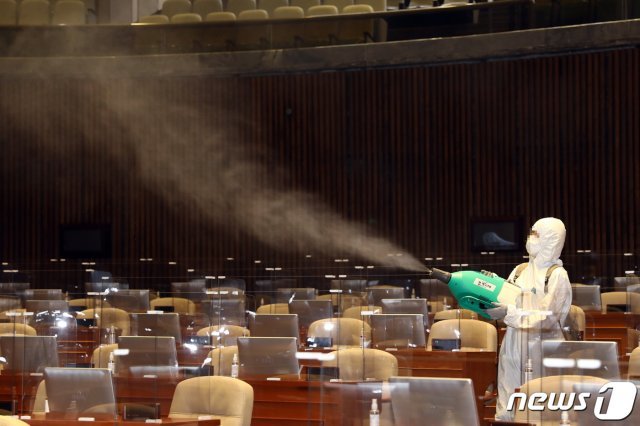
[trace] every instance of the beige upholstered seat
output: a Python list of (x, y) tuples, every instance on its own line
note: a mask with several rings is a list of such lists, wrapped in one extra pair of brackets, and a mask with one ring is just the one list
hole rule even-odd
[(118, 343), (112, 344), (105, 344), (98, 347), (94, 350), (92, 355), (91, 362), (92, 366), (96, 368), (108, 368), (109, 357), (112, 352), (118, 348)]
[(339, 13), (339, 9), (334, 5), (325, 4), (312, 6), (308, 8), (306, 16), (308, 17), (315, 16), (319, 16), (336, 15)]
[(48, 0), (22, 0), (22, 1), (19, 7), (18, 16), (18, 25), (48, 25), (50, 22), (50, 6)]
[(16, 418), (14, 418), (10, 416), (0, 416), (0, 426), (29, 426), (29, 424), (23, 421)]
[(236, 16), (233, 12), (224, 11), (220, 12), (212, 12), (206, 15), (205, 21), (212, 22), (231, 22), (236, 21)]
[(570, 333), (572, 340), (583, 340), (586, 328), (586, 320), (584, 310), (578, 306), (572, 305), (565, 321), (564, 328), (565, 332)]
[(199, 14), (195, 13), (177, 13), (170, 18), (170, 22), (178, 24), (181, 23), (193, 23), (202, 22), (202, 18)]
[(97, 325), (102, 328), (108, 328), (113, 326), (120, 330), (121, 330), (121, 335), (130, 335), (130, 323), (129, 314), (124, 310), (116, 308), (101, 308), (99, 309), (88, 309), (78, 313), (77, 318), (95, 318)]
[(627, 310), (633, 313), (640, 313), (640, 293), (636, 293), (623, 291), (616, 291), (612, 292), (601, 293), (602, 308), (602, 313), (606, 313), (608, 308), (606, 307), (609, 305), (627, 305)]
[(0, 0), (0, 25), (16, 25), (16, 19), (17, 5), (16, 0)]
[(231, 368), (234, 355), (238, 354), (238, 350), (237, 346), (228, 346), (226, 347), (220, 347), (213, 350), (208, 353), (207, 358), (210, 359), (209, 363), (213, 368), (213, 375), (222, 376), (231, 376)]
[(245, 10), (240, 12), (237, 18), (238, 20), (245, 21), (251, 20), (255, 21), (260, 20), (265, 20), (269, 18), (269, 15), (267, 11), (262, 9), (255, 9), (251, 10)]
[(398, 375), (398, 363), (397, 358), (388, 352), (376, 349), (364, 348), (349, 348), (332, 352), (328, 355), (332, 355), (336, 358), (328, 361), (323, 361), (322, 366), (339, 367), (339, 378), (343, 380), (363, 381), (368, 379), (383, 380), (388, 380), (389, 377)]
[(360, 346), (363, 339), (367, 342), (371, 340), (371, 327), (361, 320), (350, 318), (332, 318), (315, 321), (311, 324), (307, 332), (308, 337), (330, 337), (334, 346)]
[(354, 5), (354, 0), (324, 0), (323, 3), (325, 5), (334, 5), (341, 14), (342, 12), (346, 6)]
[(57, 25), (82, 25), (86, 24), (87, 10), (85, 3), (81, 0), (58, 0), (52, 8), (52, 24)]
[(175, 313), (186, 314), (195, 314), (196, 310), (196, 306), (194, 302), (188, 299), (179, 297), (162, 297), (150, 301), (150, 305), (151, 309), (156, 309), (159, 307), (172, 306)]
[(24, 317), (21, 314), (25, 313), (27, 309), (23, 308), (14, 308), (16, 309), (11, 309), (0, 313), (0, 320), (4, 321), (13, 322), (23, 322)]
[(190, 418), (208, 415), (221, 420), (221, 426), (249, 426), (251, 422), (254, 396), (253, 388), (247, 383), (238, 379), (221, 376), (210, 376), (187, 379), (177, 385), (173, 398), (170, 410), (169, 417), (174, 418)]
[(434, 322), (437, 321), (451, 319), (478, 319), (478, 314), (470, 310), (464, 309), (451, 309), (447, 310), (437, 311), (434, 317)]
[(287, 303), (276, 303), (270, 304), (263, 305), (257, 308), (256, 313), (259, 314), (285, 314), (289, 313), (289, 308)]
[(374, 12), (373, 8), (369, 5), (363, 4), (350, 4), (343, 7), (342, 12), (344, 14), (368, 13), (372, 13)]
[(14, 323), (0, 323), (0, 335), (24, 335), (33, 336), (37, 335), (36, 329), (31, 326), (16, 322)]
[(46, 407), (45, 401), (47, 400), (46, 388), (45, 381), (41, 380), (37, 388), (36, 394), (34, 400), (32, 410), (31, 409), (32, 414), (37, 414), (42, 415), (46, 413), (45, 409)]
[(191, 13), (191, 4), (190, 0), (165, 0), (162, 4), (162, 14), (166, 16), (170, 19), (173, 15), (181, 13)]
[(236, 346), (238, 337), (250, 337), (250, 331), (246, 328), (234, 325), (219, 325), (202, 328), (197, 331), (197, 336), (212, 336), (211, 343), (212, 347), (225, 346)]
[(432, 339), (461, 339), (461, 351), (497, 351), (497, 331), (494, 325), (484, 321), (469, 319), (450, 319), (437, 322), (432, 325), (427, 344), (427, 350), (432, 350)]
[(273, 19), (299, 19), (304, 18), (305, 13), (303, 8), (293, 5), (291, 6), (285, 6), (277, 7), (274, 11), (272, 15)]
[(342, 316), (344, 318), (351, 318), (363, 320), (367, 322), (368, 317), (362, 315), (362, 312), (369, 313), (367, 312), (378, 313), (382, 313), (382, 309), (380, 306), (368, 305), (363, 306), (353, 306), (344, 310)]
[[(608, 380), (591, 376), (561, 375), (559, 376), (549, 376), (536, 379), (522, 385), (520, 391), (528, 395), (538, 392), (542, 392), (548, 395), (553, 392), (557, 394), (563, 392), (567, 394), (575, 392), (574, 385), (579, 384), (591, 384), (602, 385), (608, 382)], [(536, 411), (530, 410), (525, 406), (525, 410), (515, 410), (514, 418), (515, 422), (521, 422), (540, 425), (556, 425), (560, 424), (561, 416), (561, 411), (557, 410), (552, 411), (548, 409), (541, 411)], [(569, 413), (574, 414), (573, 409)], [(570, 424), (578, 424), (574, 422)]]

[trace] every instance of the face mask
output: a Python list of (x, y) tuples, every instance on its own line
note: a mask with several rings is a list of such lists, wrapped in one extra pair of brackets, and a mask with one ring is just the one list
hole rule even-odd
[(534, 235), (530, 235), (527, 240), (526, 245), (526, 249), (530, 256), (534, 257), (540, 252), (541, 248), (541, 243), (540, 238)]

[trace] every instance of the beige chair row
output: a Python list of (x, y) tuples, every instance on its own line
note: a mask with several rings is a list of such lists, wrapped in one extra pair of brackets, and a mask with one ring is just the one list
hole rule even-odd
[(0, 25), (80, 25), (87, 24), (87, 6), (83, 0), (23, 0), (19, 3), (14, 0), (0, 0)]
[[(180, 382), (176, 387), (170, 408), (169, 417), (173, 419), (190, 419), (209, 416), (221, 420), (221, 425), (238, 426), (250, 426), (254, 399), (254, 394), (252, 386), (241, 380), (229, 377), (213, 376), (206, 376), (187, 379)], [(45, 381), (41, 381), (37, 389), (33, 407), (32, 414), (44, 414), (46, 410), (46, 402), (47, 397)], [(13, 423), (3, 417), (0, 420), (0, 425), (20, 425), (28, 423)]]
[(375, 12), (371, 6), (363, 4), (357, 5), (347, 5), (342, 10), (333, 5), (322, 5), (312, 6), (306, 10), (298, 6), (281, 6), (272, 11), (256, 8), (239, 11), (223, 11), (211, 12), (204, 16), (193, 12), (178, 13), (170, 16), (162, 14), (145, 16), (140, 18), (138, 24), (144, 24), (193, 23), (204, 22), (254, 21), (273, 19), (301, 19), (307, 17), (313, 17), (343, 14), (370, 13)]
[(165, 0), (160, 11), (160, 13), (170, 19), (175, 15), (191, 13), (198, 15), (203, 21), (211, 13), (226, 11), (238, 16), (244, 11), (260, 9), (266, 11), (269, 16), (273, 16), (277, 8), (293, 6), (301, 8), (305, 14), (313, 7), (325, 5), (333, 6), (340, 12), (344, 10), (346, 6), (361, 5), (369, 6), (374, 11), (385, 11), (387, 6), (386, 0), (275, 0), (192, 0)]

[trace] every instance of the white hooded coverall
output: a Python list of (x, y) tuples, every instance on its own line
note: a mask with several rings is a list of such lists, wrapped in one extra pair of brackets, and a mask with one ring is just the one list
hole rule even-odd
[[(531, 359), (533, 370), (533, 378), (540, 377), (542, 368), (541, 340), (550, 339), (563, 339), (562, 327), (570, 309), (572, 294), (568, 275), (559, 258), (564, 245), (566, 230), (562, 221), (555, 218), (544, 218), (537, 221), (532, 228), (540, 236), (530, 235), (527, 241), (527, 251), (529, 255), (529, 263), (514, 282), (523, 289), (523, 295), (519, 297), (515, 305), (507, 305), (504, 320), (507, 330), (500, 348), (498, 375), (498, 400), (496, 410), (496, 418), (502, 420), (512, 420), (514, 413), (506, 411), (510, 395), (524, 383), (524, 373), (527, 359)], [(549, 278), (546, 291), (545, 284), (547, 269), (553, 265), (558, 265)], [(517, 267), (509, 275), (509, 280), (513, 280)]]

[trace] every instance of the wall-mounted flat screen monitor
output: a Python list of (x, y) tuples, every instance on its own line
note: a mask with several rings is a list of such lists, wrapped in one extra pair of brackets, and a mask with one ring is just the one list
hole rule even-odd
[(470, 228), (470, 247), (472, 251), (479, 252), (517, 252), (522, 251), (523, 247), (524, 235), (523, 222), (521, 218), (472, 218)]
[(59, 231), (59, 240), (60, 256), (69, 259), (98, 259), (111, 258), (112, 254), (112, 244), (111, 225), (107, 224), (69, 224), (65, 225), (61, 225)]

